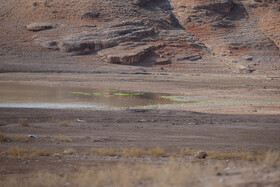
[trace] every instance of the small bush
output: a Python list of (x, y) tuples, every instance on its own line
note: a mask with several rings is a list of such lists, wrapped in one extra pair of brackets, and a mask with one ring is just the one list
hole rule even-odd
[(155, 157), (163, 156), (165, 154), (165, 150), (163, 148), (157, 147), (156, 148), (150, 149), (147, 151), (147, 155), (152, 156), (157, 156)]
[(12, 140), (7, 136), (4, 134), (0, 132), (0, 142), (8, 142)]
[(97, 155), (104, 156), (115, 156), (119, 155), (116, 150), (109, 148), (92, 148), (91, 151), (92, 152)]
[(55, 153), (53, 152), (55, 151), (44, 149), (36, 149), (38, 150), (33, 150), (35, 151), (31, 154), (34, 156), (50, 156)]
[(25, 127), (28, 127), (29, 125), (29, 124), (26, 119), (20, 118), (19, 120), (19, 124)]
[(29, 142), (30, 140), (30, 138), (26, 136), (17, 136), (13, 138), (14, 141), (23, 142)]
[(60, 126), (68, 126), (68, 122), (66, 121), (62, 121), (60, 124)]
[(138, 157), (142, 156), (146, 154), (146, 151), (143, 149), (137, 148), (133, 147), (135, 148), (124, 148), (122, 151), (122, 156), (131, 157)]
[(10, 156), (19, 158), (26, 157), (28, 153), (28, 150), (24, 148), (16, 147), (18, 146), (12, 146), (14, 147), (10, 147), (8, 150), (7, 149), (5, 153)]
[(61, 135), (54, 137), (54, 140), (62, 142), (72, 142), (72, 139), (69, 137), (64, 135)]

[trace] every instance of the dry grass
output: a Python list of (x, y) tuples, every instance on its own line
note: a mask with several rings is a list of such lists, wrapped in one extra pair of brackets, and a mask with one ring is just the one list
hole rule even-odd
[(68, 126), (68, 122), (66, 121), (62, 121), (62, 123), (61, 121), (59, 125), (62, 126)]
[[(216, 151), (210, 150), (206, 151), (206, 152), (208, 156), (207, 158), (221, 160), (239, 160), (252, 161), (263, 160), (265, 156), (266, 153), (264, 152), (256, 152), (232, 151), (227, 152), (215, 150)], [(185, 148), (180, 151), (180, 154), (189, 156), (193, 156), (200, 150), (194, 150), (189, 148)]]
[(19, 158), (23, 158), (28, 156), (28, 149), (24, 148), (21, 148), (17, 146), (14, 146), (9, 148), (5, 151), (1, 153), (4, 154), (8, 156)]
[(149, 149), (146, 154), (150, 156), (155, 156), (156, 157), (163, 156), (165, 154), (165, 150), (163, 148), (157, 147), (155, 148)]
[(60, 135), (55, 137), (54, 138), (55, 141), (66, 142), (72, 142), (72, 139), (69, 137), (64, 135)]
[(29, 122), (28, 124), (27, 119), (20, 118), (18, 121), (20, 125), (25, 126), (23, 127), (28, 127), (29, 126)]
[(14, 141), (21, 142), (29, 142), (31, 139), (29, 137), (25, 136), (17, 136), (13, 138)]
[(122, 156), (129, 157), (138, 157), (142, 156), (146, 154), (146, 151), (143, 149), (134, 147), (132, 148), (124, 148), (121, 153)]
[(267, 152), (265, 155), (264, 160), (264, 164), (269, 167), (280, 166), (280, 153), (278, 152)]
[(119, 152), (113, 149), (109, 148), (92, 148), (91, 151), (92, 153), (100, 156), (115, 156), (119, 155)]
[(264, 153), (260, 153), (242, 152), (230, 152), (212, 151), (206, 151), (209, 157), (210, 158), (220, 160), (228, 160), (235, 159), (251, 161), (259, 160), (264, 158)]
[(18, 186), (26, 187), (45, 186), (73, 186), (77, 187), (96, 186), (101, 186), (99, 187), (108, 186), (126, 187), (139, 186), (159, 186), (163, 187), (176, 186), (194, 186), (197, 181), (196, 175), (202, 170), (199, 167), (195, 166), (190, 167), (186, 166), (180, 166), (171, 164), (167, 165), (158, 165), (160, 166), (151, 165), (137, 164), (133, 166), (129, 165), (120, 164), (116, 166), (110, 166), (102, 168), (80, 169), (78, 171), (68, 174), (62, 174), (44, 173), (42, 172), (28, 176), (29, 177), (19, 178), (21, 177), (15, 178), (16, 177), (5, 179), (4, 186), (11, 186), (9, 187)]
[(190, 156), (194, 155), (195, 151), (189, 148), (183, 148), (185, 149), (181, 149), (180, 154)]
[(34, 153), (31, 153), (31, 156), (50, 156), (54, 154), (56, 152), (54, 150), (40, 149), (36, 149), (32, 152)]
[(77, 151), (73, 148), (69, 148), (65, 149), (63, 153), (67, 155), (72, 155), (77, 153)]
[(10, 138), (6, 135), (5, 134), (0, 132), (0, 142), (7, 142), (11, 141), (11, 138)]

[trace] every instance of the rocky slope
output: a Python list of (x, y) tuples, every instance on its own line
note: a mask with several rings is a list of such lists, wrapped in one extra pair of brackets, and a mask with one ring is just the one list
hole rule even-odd
[[(0, 59), (3, 63), (0, 68), (1, 72), (12, 71), (21, 71), (23, 66), (27, 70), (32, 68), (37, 71), (43, 71), (53, 66), (50, 61), (60, 64), (67, 63), (74, 59), (83, 60), (89, 62), (127, 64), (131, 65), (158, 66), (168, 68), (187, 69), (195, 71), (221, 71), (225, 72), (232, 71), (249, 73), (267, 71), (280, 71), (280, 59), (279, 55), (280, 39), (280, 3), (276, 1), (246, 0), (187, 0), (82, 0), (25, 0), (21, 1), (11, 0), (7, 1), (1, 0), (0, 15), (1, 28)], [(44, 64), (35, 68), (31, 64)], [(86, 60), (79, 56), (87, 56)]]

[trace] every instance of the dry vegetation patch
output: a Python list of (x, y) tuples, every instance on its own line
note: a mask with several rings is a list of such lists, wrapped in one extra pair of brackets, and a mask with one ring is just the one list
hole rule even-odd
[(124, 148), (122, 151), (121, 155), (127, 157), (138, 157), (142, 156), (146, 154), (146, 151), (143, 149), (134, 147), (132, 148)]
[(239, 159), (240, 160), (254, 161), (256, 160), (263, 159), (265, 154), (266, 153), (260, 153), (254, 152), (256, 153), (246, 152), (230, 152), (212, 151), (207, 151), (209, 158), (221, 160)]
[(53, 138), (55, 141), (64, 142), (72, 142), (72, 139), (69, 137), (64, 135), (60, 135), (58, 136), (57, 136)]
[(118, 156), (120, 153), (117, 151), (113, 149), (109, 148), (92, 148), (91, 151), (92, 153), (100, 156)]
[(5, 134), (0, 132), (0, 142), (7, 142), (11, 141), (11, 138), (10, 138), (6, 135)]
[(165, 150), (163, 148), (157, 147), (155, 148), (150, 149), (147, 151), (147, 155), (152, 156), (157, 156), (155, 157), (163, 156), (165, 154)]
[(28, 149), (19, 147), (18, 146), (15, 146), (8, 148), (6, 151), (2, 152), (2, 155), (4, 155), (12, 157), (20, 158), (24, 158), (28, 156)]
[(29, 137), (25, 136), (17, 136), (13, 138), (14, 141), (21, 142), (30, 142), (31, 139)]
[(35, 149), (31, 155), (34, 156), (50, 156), (54, 154), (56, 152), (54, 150), (40, 149)]
[(62, 123), (61, 121), (59, 125), (62, 126), (68, 126), (68, 121), (62, 121)]
[(29, 127), (29, 123), (28, 123), (27, 119), (20, 118), (18, 121), (20, 125), (24, 126), (25, 127)]

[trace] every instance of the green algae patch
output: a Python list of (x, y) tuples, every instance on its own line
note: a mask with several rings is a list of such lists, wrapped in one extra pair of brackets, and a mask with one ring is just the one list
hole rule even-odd
[(102, 93), (94, 92), (96, 93), (92, 93), (92, 95), (96, 96), (100, 96), (101, 94)]
[(190, 100), (185, 96), (161, 96), (161, 98), (168, 99), (172, 101), (181, 102), (189, 102)]
[(119, 96), (127, 96), (131, 94), (126, 93), (115, 93), (112, 95)]
[(85, 95), (91, 95), (91, 93), (85, 92), (68, 92), (72, 94)]
[(131, 95), (136, 95), (134, 96), (140, 95), (144, 95), (146, 93), (142, 92), (132, 92)]

